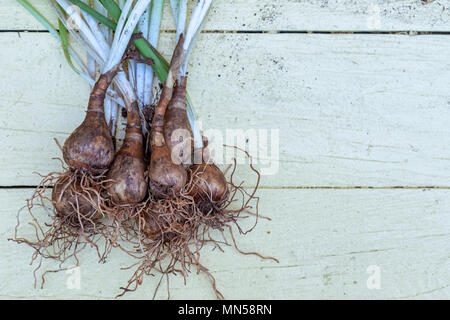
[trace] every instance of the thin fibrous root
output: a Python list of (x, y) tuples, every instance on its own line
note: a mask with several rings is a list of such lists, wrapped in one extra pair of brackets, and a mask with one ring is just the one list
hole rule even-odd
[[(42, 275), (42, 286), (45, 281), (45, 273), (66, 270), (63, 266), (71, 260), (75, 261), (74, 265), (79, 266), (78, 253), (88, 245), (95, 248), (100, 262), (104, 262), (111, 249), (111, 245), (108, 237), (106, 225), (104, 221), (109, 216), (106, 204), (105, 194), (102, 185), (103, 173), (95, 176), (81, 169), (73, 170), (63, 167), (63, 172), (52, 172), (44, 176), (40, 175), (42, 179), (30, 198), (26, 200), (26, 205), (17, 214), (17, 222), (13, 239), (8, 239), (20, 244), (25, 243), (34, 249), (30, 265), (39, 257), (58, 261), (60, 269), (51, 271), (45, 271)], [(31, 219), (29, 223), (34, 230), (33, 236), (19, 236), (22, 219), (21, 213), (25, 210)], [(34, 271), (35, 279), (37, 270), (41, 267), (42, 260)], [(105, 245), (101, 247), (98, 242), (105, 239)]]
[[(127, 235), (134, 239), (135, 251), (127, 252), (140, 260), (129, 268), (137, 267), (125, 287), (121, 287), (122, 291), (117, 297), (123, 296), (125, 293), (135, 291), (142, 283), (145, 275), (159, 273), (167, 278), (171, 275), (181, 275), (185, 280), (193, 267), (199, 272), (205, 273), (209, 279), (217, 298), (224, 299), (222, 293), (217, 289), (215, 278), (200, 261), (200, 251), (207, 244), (211, 244), (223, 251), (221, 244), (232, 246), (228, 242), (215, 239), (212, 234), (215, 229), (225, 239), (224, 232), (228, 230), (232, 240), (232, 244), (239, 253), (246, 255), (253, 255), (278, 262), (276, 258), (264, 256), (255, 252), (246, 252), (238, 248), (232, 230), (235, 226), (240, 234), (246, 234), (254, 229), (258, 220), (258, 210), (259, 198), (255, 195), (259, 185), (260, 175), (250, 162), (250, 167), (257, 177), (257, 182), (253, 190), (249, 192), (242, 187), (242, 183), (237, 184), (233, 181), (236, 168), (236, 160), (227, 183), (228, 188), (225, 194), (221, 199), (213, 201), (213, 194), (206, 194), (201, 197), (191, 197), (192, 182), (197, 172), (191, 172), (190, 177), (184, 189), (176, 193), (165, 192), (166, 196), (150, 197), (145, 206), (127, 227)], [(250, 216), (255, 217), (255, 222), (248, 230), (244, 230), (239, 224), (240, 219), (248, 218)], [(155, 289), (155, 296), (159, 286), (159, 282)], [(249, 154), (244, 151), (250, 159)]]

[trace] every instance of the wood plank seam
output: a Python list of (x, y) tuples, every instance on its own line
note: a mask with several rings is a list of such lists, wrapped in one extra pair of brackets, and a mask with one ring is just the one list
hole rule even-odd
[[(411, 36), (418, 35), (450, 35), (450, 31), (446, 31), (406, 30), (385, 31), (381, 30), (368, 31), (334, 30), (261, 30), (205, 30), (200, 32), (203, 34), (344, 34), (367, 35), (407, 35)], [(0, 30), (0, 33), (50, 33), (46, 30), (35, 30), (21, 29), (17, 30), (9, 29)], [(161, 33), (171, 34), (176, 32), (176, 30), (161, 30)]]
[[(267, 190), (261, 193), (260, 214), (269, 216), (272, 220), (260, 220), (252, 233), (238, 240), (246, 249), (274, 255), (281, 260), (279, 265), (239, 255), (231, 248), (225, 248), (224, 252), (217, 250), (205, 251), (204, 259), (227, 298), (312, 298), (401, 299), (409, 297), (432, 298), (448, 298), (450, 293), (449, 286), (448, 232), (449, 223), (446, 210), (450, 202), (449, 191), (438, 190), (423, 192), (419, 190), (337, 191), (292, 190), (284, 192)], [(5, 238), (10, 237), (17, 220), (14, 213), (29, 195), (30, 190), (0, 191), (0, 199), (8, 199), (0, 211), (4, 219), (0, 246), (4, 251), (3, 268), (4, 281), (0, 295), (6, 297), (41, 298), (78, 298), (85, 296), (100, 298), (110, 298), (129, 277), (129, 271), (115, 271), (132, 262), (118, 251), (112, 253), (107, 264), (101, 266), (95, 262), (95, 253), (88, 250), (80, 254), (82, 281), (81, 290), (69, 290), (65, 284), (67, 277), (64, 273), (50, 275), (43, 290), (33, 290), (33, 266), (28, 265), (32, 250), (26, 246), (15, 246)], [(182, 277), (171, 278), (172, 298), (191, 296), (198, 298), (214, 298), (205, 276), (191, 274), (185, 286)], [(148, 276), (139, 291), (126, 298), (151, 298), (156, 280)], [(379, 266), (381, 278), (380, 290), (370, 290), (366, 284), (371, 274), (366, 271), (371, 266)], [(164, 290), (156, 298), (165, 299)], [(24, 228), (21, 234), (32, 235)], [(291, 241), (291, 246), (282, 245)], [(51, 264), (45, 267), (55, 267)]]
[[(273, 190), (353, 190), (357, 189), (368, 190), (393, 190), (397, 189), (410, 190), (424, 190), (433, 189), (446, 190), (450, 190), (450, 186), (259, 186), (258, 189)], [(34, 189), (38, 186), (30, 185), (13, 185), (11, 186), (0, 186), (0, 190), (3, 189)], [(254, 186), (246, 185), (242, 185), (243, 188), (249, 189), (254, 188)], [(49, 189), (54, 187), (50, 186)]]
[[(448, 60), (445, 53), (446, 36), (414, 37), (350, 35), (230, 35), (212, 34), (202, 37), (200, 49), (193, 54), (192, 66), (196, 76), (191, 79), (192, 96), (198, 103), (198, 109), (206, 127), (222, 130), (248, 127), (265, 128), (281, 124), (279, 174), (264, 177), (263, 185), (267, 187), (296, 187), (305, 188), (325, 186), (341, 187), (356, 186), (433, 186), (442, 187), (449, 186), (448, 168), (450, 156), (443, 146), (448, 142), (448, 91), (443, 84), (448, 77)], [(64, 139), (82, 116), (85, 101), (80, 92), (88, 92), (88, 88), (65, 66), (60, 48), (50, 34), (22, 34), (20, 41), (15, 33), (8, 33), (1, 38), (5, 44), (18, 40), (16, 46), (5, 45), (1, 60), (8, 61), (8, 56), (15, 56), (20, 63), (5, 64), (4, 88), (7, 95), (2, 98), (4, 142), (10, 152), (2, 153), (2, 161), (9, 164), (2, 172), (2, 186), (21, 185), (32, 186), (38, 184), (38, 178), (31, 176), (32, 171), (49, 172), (57, 169), (57, 164), (49, 159), (60, 154), (50, 138)], [(22, 117), (10, 109), (14, 105), (23, 110), (46, 110), (38, 113), (38, 119), (24, 123)], [(29, 75), (51, 73), (52, 77), (38, 83), (29, 81)], [(162, 50), (166, 56), (172, 44), (172, 37), (163, 37)], [(252, 177), (243, 166), (238, 176), (251, 185)], [(65, 91), (63, 96), (55, 95), (56, 90), (68, 83), (76, 89)], [(242, 105), (248, 106), (249, 110), (235, 117)], [(201, 83), (215, 83), (206, 90)], [(282, 112), (275, 112), (271, 106), (277, 106)], [(236, 44), (225, 52), (228, 43)], [(286, 112), (293, 113), (292, 117), (283, 116)], [(24, 86), (34, 90), (21, 91)], [(49, 123), (44, 129), (39, 123)], [(56, 117), (66, 120), (53, 122)], [(260, 167), (268, 167), (262, 161)], [(250, 141), (259, 141), (258, 136)], [(274, 82), (274, 76), (281, 81)]]

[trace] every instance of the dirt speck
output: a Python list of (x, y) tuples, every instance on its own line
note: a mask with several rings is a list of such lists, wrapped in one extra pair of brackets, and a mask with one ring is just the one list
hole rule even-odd
[[(277, 5), (275, 4), (266, 4), (259, 10), (260, 18), (261, 21), (265, 23), (274, 23), (281, 14), (279, 10), (277, 9)], [(280, 7), (279, 4), (278, 7)]]

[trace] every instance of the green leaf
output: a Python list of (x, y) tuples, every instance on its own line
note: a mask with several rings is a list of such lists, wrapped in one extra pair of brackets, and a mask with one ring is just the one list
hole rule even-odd
[(147, 59), (152, 58), (155, 64), (152, 64), (152, 68), (158, 78), (162, 83), (166, 80), (169, 68), (169, 63), (158, 53), (157, 53), (156, 49), (151, 46), (146, 39), (141, 38), (134, 41), (134, 44), (141, 53), (143, 57)]
[(68, 0), (72, 3), (92, 16), (97, 20), (105, 25), (109, 28), (113, 30), (117, 29), (116, 28), (116, 23), (113, 21), (104, 16), (97, 11), (92, 8), (88, 5), (81, 1), (77, 0)]
[(60, 29), (59, 33), (64, 54), (65, 57), (70, 67), (78, 74), (80, 74), (80, 72), (74, 65), (70, 56), (69, 52), (68, 35), (68, 31), (62, 22), (58, 18), (59, 31)]
[[(142, 38), (140, 39), (134, 40), (134, 44), (141, 53), (144, 58), (153, 60), (152, 68), (159, 80), (163, 83), (167, 77), (168, 72), (169, 68), (169, 64), (161, 54), (144, 39)], [(102, 4), (108, 11), (108, 12), (113, 19), (117, 21), (121, 14), (121, 10), (119, 6), (114, 1), (110, 0), (100, 0)], [(86, 11), (82, 5), (86, 5), (80, 1), (76, 0), (68, 0), (79, 7), (84, 10), (98, 21), (104, 23), (100, 20), (100, 16), (106, 18), (95, 10), (91, 8)], [(105, 25), (113, 30), (116, 28), (116, 24), (108, 19), (110, 22), (114, 23), (114, 25), (110, 23), (106, 24)]]
[[(154, 62), (152, 68), (159, 80), (162, 83), (166, 80), (169, 68), (169, 62), (145, 39), (141, 38), (134, 41), (135, 46), (141, 53), (143, 57), (147, 59), (151, 58)], [(75, 70), (72, 62), (70, 58), (68, 60), (67, 58), (68, 50), (68, 42), (67, 31), (65, 27), (61, 28), (62, 23), (59, 20), (60, 33), (51, 25), (49, 21), (32, 6), (31, 6), (27, 0), (18, 0), (16, 1), (28, 10), (48, 31), (62, 42), (65, 42), (62, 48), (71, 68)], [(72, 3), (92, 16), (98, 21), (104, 24), (110, 29), (115, 30), (116, 28), (116, 23), (104, 16), (81, 1), (77, 0), (68, 0)], [(103, 6), (105, 7), (112, 18), (117, 21), (120, 17), (121, 11), (120, 7), (112, 0), (100, 0)], [(61, 39), (62, 35), (64, 35), (66, 39)], [(78, 69), (76, 72), (79, 73)]]
[(16, 1), (20, 4), (36, 18), (52, 35), (59, 39), (59, 35), (58, 32), (43, 15), (32, 6), (31, 5), (27, 0), (18, 0)]
[(118, 21), (120, 17), (121, 13), (121, 9), (120, 8), (116, 2), (112, 0), (100, 0), (100, 1), (104, 7), (105, 7), (112, 18), (116, 21)]
[[(75, 68), (70, 57), (69, 45), (68, 44), (67, 29), (62, 25), (58, 25), (63, 35), (55, 29), (45, 17), (37, 10), (32, 6), (31, 6), (27, 0), (16, 0), (20, 4), (36, 18), (55, 38), (63, 44), (63, 46), (64, 54), (72, 69), (79, 74), (83, 74)], [(79, 59), (75, 53), (75, 60), (79, 63), (83, 63)], [(64, 32), (67, 34), (64, 36)], [(59, 24), (62, 22), (58, 21)], [(62, 43), (64, 42), (67, 44)]]
[(170, 68), (170, 65), (168, 61), (161, 55), (157, 49), (150, 44), (147, 40), (143, 39), (144, 40), (145, 40), (147, 44), (150, 48), (155, 54), (157, 57), (161, 62), (163, 66), (166, 70), (166, 72), (168, 72)]

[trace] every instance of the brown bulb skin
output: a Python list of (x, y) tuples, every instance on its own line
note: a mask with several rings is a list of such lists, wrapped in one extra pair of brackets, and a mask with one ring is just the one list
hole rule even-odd
[(185, 59), (186, 52), (183, 48), (184, 37), (181, 35), (175, 49), (171, 60), (170, 67), (167, 77), (164, 83), (160, 98), (155, 108), (154, 115), (152, 121), (152, 126), (150, 142), (151, 156), (150, 163), (148, 168), (149, 184), (149, 188), (152, 195), (166, 197), (170, 191), (178, 192), (183, 188), (186, 183), (187, 177), (187, 173), (183, 166), (172, 162), (170, 151), (166, 144), (163, 131), (166, 111), (168, 105), (172, 97), (176, 77)]
[(171, 159), (170, 152), (166, 144), (161, 146), (154, 146), (152, 149), (152, 153), (148, 172), (150, 181), (150, 191), (157, 194), (163, 190), (157, 190), (159, 186), (166, 190), (170, 189), (177, 193), (185, 186), (187, 179), (187, 174), (182, 165), (174, 164)]
[(191, 164), (193, 148), (192, 130), (191, 130), (186, 110), (186, 85), (187, 77), (181, 77), (181, 80), (176, 85), (171, 99), (167, 107), (164, 120), (164, 135), (165, 141), (172, 155), (172, 160), (176, 163)]
[(178, 236), (184, 233), (183, 223), (183, 219), (179, 216), (175, 219), (166, 220), (166, 219), (158, 217), (159, 215), (167, 210), (164, 203), (157, 203), (152, 203), (150, 209), (149, 207), (147, 211), (143, 211), (137, 218), (141, 229), (148, 239), (157, 239), (163, 237), (165, 241), (170, 241), (173, 237)]
[(110, 131), (106, 123), (104, 113), (104, 102), (106, 91), (112, 80), (117, 73), (117, 70), (112, 70), (100, 76), (91, 93), (85, 120), (72, 133), (66, 140), (63, 147), (63, 157), (66, 163), (72, 168), (80, 168), (85, 169), (95, 174), (100, 173), (108, 169), (114, 157), (114, 146)]
[(69, 179), (68, 177), (62, 177), (54, 185), (52, 193), (52, 201), (58, 216), (62, 218), (74, 216), (69, 220), (79, 224), (78, 213), (83, 217), (87, 219), (96, 220), (102, 218), (102, 214), (91, 204), (98, 202), (98, 196), (94, 191), (83, 189), (79, 183), (75, 180), (68, 185)]
[(143, 144), (142, 132), (137, 102), (135, 102), (129, 108), (127, 115), (127, 127), (124, 142), (116, 156), (108, 172), (106, 188), (114, 203), (119, 204), (135, 204), (141, 202), (146, 196), (148, 188), (145, 175), (146, 165), (144, 161)]
[(92, 114), (88, 111), (86, 118), (80, 126), (76, 128), (70, 136), (66, 140), (63, 147), (63, 156), (66, 163), (73, 168), (82, 168), (95, 173), (100, 173), (109, 168), (114, 156), (114, 148), (113, 141), (103, 113), (98, 113)]
[(189, 173), (192, 178), (192, 187), (189, 194), (197, 200), (203, 199), (204, 200), (208, 199), (214, 202), (218, 202), (224, 199), (224, 198), (227, 193), (227, 183), (224, 175), (220, 169), (216, 165), (212, 164), (203, 163), (201, 164), (194, 165), (189, 168)]
[(141, 202), (146, 196), (148, 187), (145, 178), (145, 173), (146, 167), (144, 161), (133, 157), (123, 153), (119, 153), (116, 157), (107, 175), (107, 180), (111, 180), (111, 183), (107, 183), (107, 188), (108, 192), (115, 204), (133, 204)]
[(145, 212), (141, 215), (137, 216), (138, 221), (140, 219), (141, 221), (142, 229), (147, 238), (152, 239), (154, 239), (161, 235), (163, 231), (161, 226), (160, 226), (155, 222), (155, 218), (153, 217), (153, 213), (149, 212)]

